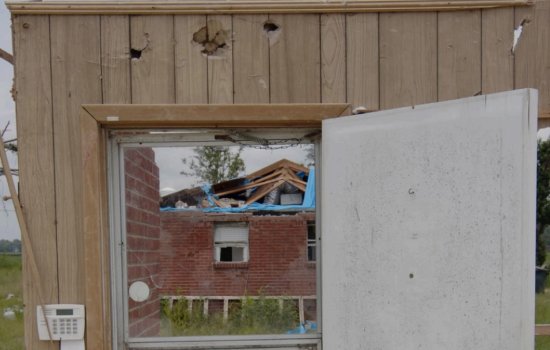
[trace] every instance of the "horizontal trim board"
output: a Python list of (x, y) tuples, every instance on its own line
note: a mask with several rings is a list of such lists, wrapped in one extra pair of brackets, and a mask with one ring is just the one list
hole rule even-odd
[(158, 2), (148, 1), (59, 1), (7, 1), (6, 5), (13, 14), (66, 14), (70, 15), (87, 14), (138, 14), (143, 15), (166, 14), (222, 14), (285, 13), (337, 13), (368, 12), (433, 11), (460, 10), (532, 5), (535, 0), (459, 0), (455, 1), (427, 0), (423, 1), (411, 0), (349, 0), (345, 1), (335, 0), (324, 1), (320, 0), (245, 0), (171, 1)]
[(138, 128), (191, 127), (320, 127), (322, 120), (351, 114), (350, 104), (257, 104), (243, 105), (237, 104), (223, 105), (104, 105), (85, 105), (81, 106), (100, 124), (112, 128)]
[(550, 336), (550, 324), (536, 324), (535, 327), (535, 335), (538, 336)]

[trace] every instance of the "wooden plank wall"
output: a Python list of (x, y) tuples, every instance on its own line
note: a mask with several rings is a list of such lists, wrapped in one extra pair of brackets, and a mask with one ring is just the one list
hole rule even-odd
[[(98, 349), (109, 343), (108, 296), (101, 302), (91, 303), (110, 289), (99, 281), (89, 280), (101, 262), (85, 261), (86, 249), (107, 250), (102, 240), (87, 248), (81, 236), (81, 211), (80, 194), (83, 179), (80, 172), (79, 106), (84, 103), (262, 103), (347, 102), (373, 109), (384, 109), (525, 87), (539, 88), (541, 109), (550, 113), (550, 0), (541, 0), (535, 7), (438, 13), (402, 13), (265, 15), (53, 16), (14, 16), (14, 42), (16, 62), (17, 116), (21, 196), (44, 284), (46, 302), (77, 303), (87, 302), (89, 320), (99, 320), (89, 326), (89, 348)], [(25, 311), (27, 349), (48, 349), (48, 343), (37, 341), (35, 324), (36, 284), (25, 274)], [(206, 48), (192, 36), (206, 25), (210, 42), (220, 32), (226, 33), (225, 43), (209, 57), (200, 52)], [(523, 33), (516, 50), (512, 52), (513, 31), (519, 24), (524, 24)]]

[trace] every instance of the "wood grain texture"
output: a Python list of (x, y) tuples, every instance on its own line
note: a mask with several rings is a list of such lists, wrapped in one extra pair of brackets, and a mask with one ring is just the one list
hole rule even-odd
[[(87, 296), (86, 298), (88, 323), (87, 332), (87, 348), (110, 348), (111, 340), (110, 275), (108, 235), (108, 231), (103, 235), (97, 235), (93, 237), (85, 234), (86, 284)], [(103, 103), (131, 103), (130, 52), (130, 20), (128, 16), (101, 16), (101, 58)], [(86, 177), (93, 175), (86, 167), (89, 163), (83, 163), (83, 171), (84, 191), (90, 183)], [(90, 223), (86, 215), (94, 214), (83, 207), (85, 229), (88, 230), (95, 225)], [(82, 140), (91, 137), (96, 137), (98, 131), (90, 127), (90, 135), (82, 134)], [(103, 193), (107, 186), (98, 186), (95, 195)], [(105, 225), (109, 222), (105, 219), (97, 222), (96, 226), (102, 223)], [(86, 154), (92, 150), (83, 148), (82, 153)], [(100, 153), (102, 148), (94, 151)], [(99, 147), (104, 146), (100, 142)], [(84, 201), (82, 205), (88, 205)]]
[(321, 98), (322, 102), (331, 102), (333, 103), (346, 101), (346, 16), (342, 14), (325, 14), (321, 16)]
[(347, 101), (355, 107), (359, 106), (363, 106), (373, 110), (379, 109), (379, 48), (378, 41), (379, 37), (378, 18), (379, 14), (349, 14), (346, 20), (346, 34), (347, 38), (346, 49), (347, 71)]
[[(299, 126), (320, 126), (320, 122), (324, 119), (345, 115), (351, 112), (348, 104), (334, 103), (324, 104), (268, 104), (188, 105), (86, 105), (82, 107), (101, 124), (113, 127), (177, 127), (248, 126), (270, 127)], [(113, 120), (112, 116), (117, 116), (117, 120)]]
[(439, 101), (472, 96), (481, 91), (481, 11), (442, 12), (438, 13), (438, 97)]
[(175, 65), (176, 103), (207, 103), (208, 99), (208, 86), (207, 59), (205, 55), (201, 53), (202, 48), (201, 45), (193, 41), (193, 34), (206, 26), (206, 16), (199, 15), (197, 16), (175, 16), (174, 20), (175, 54)]
[(268, 34), (264, 29), (264, 24), (268, 19), (268, 15), (233, 15), (234, 49), (234, 103), (268, 103), (270, 98), (269, 89), (270, 82), (269, 77), (269, 57)]
[(132, 99), (132, 103), (175, 103), (174, 54), (174, 20), (173, 16), (142, 16), (142, 17), (130, 17), (131, 43), (131, 49), (141, 53), (140, 57), (132, 58), (131, 63)]
[(514, 15), (513, 8), (482, 10), (482, 92), (485, 94), (509, 90), (513, 89), (514, 83), (514, 60), (511, 49), (512, 49), (514, 24)]
[(276, 15), (270, 16), (270, 20), (279, 26), (280, 30), (279, 36), (273, 36), (270, 40), (270, 59), (271, 103), (313, 103), (320, 102), (320, 83), (320, 46), (319, 37), (320, 33), (319, 22), (319, 15)]
[(51, 37), (53, 108), (56, 187), (56, 206), (59, 282), (59, 300), (63, 303), (84, 303), (86, 295), (85, 282), (84, 240), (79, 233), (82, 232), (82, 217), (81, 206), (82, 190), (80, 140), (80, 104), (87, 102), (101, 102), (100, 37), (100, 20), (98, 16), (51, 16)]
[(465, 0), (461, 1), (435, 0), (416, 1), (406, 0), (387, 0), (383, 1), (361, 0), (350, 0), (343, 2), (312, 0), (277, 1), (261, 0), (212, 0), (210, 1), (188, 2), (151, 1), (139, 2), (129, 1), (125, 3), (120, 1), (116, 2), (61, 1), (57, 3), (31, 2), (24, 1), (7, 3), (8, 8), (14, 13), (19, 14), (139, 14), (143, 15), (162, 14), (205, 14), (214, 12), (231, 14), (300, 13), (335, 13), (368, 12), (411, 11), (430, 11), (461, 10), (475, 8), (490, 8), (508, 6), (518, 6), (532, 4), (535, 0)]
[(386, 13), (380, 15), (380, 109), (385, 109), (419, 104), (429, 102), (437, 101), (437, 13), (400, 13), (390, 14)]
[(232, 39), (233, 35), (232, 22), (232, 17), (228, 15), (207, 16), (207, 21), (208, 35), (210, 39), (218, 35), (225, 36), (225, 47), (216, 49), (216, 52), (208, 56), (208, 103), (219, 104), (233, 102), (233, 44)]
[(544, 114), (550, 115), (550, 4), (549, 0), (537, 1), (534, 7), (515, 9), (515, 26), (517, 29), (523, 22), (523, 30), (515, 51), (515, 84), (514, 88), (524, 88), (528, 87), (538, 89), (539, 93), (539, 118)]
[(130, 103), (131, 99), (130, 58), (129, 27), (129, 16), (101, 16), (101, 57), (102, 83), (103, 103)]
[(38, 340), (36, 328), (36, 306), (39, 302), (39, 288), (43, 290), (43, 298), (45, 302), (58, 303), (58, 287), (57, 244), (55, 220), (55, 184), (51, 87), (49, 20), (48, 16), (15, 16), (13, 21), (14, 41), (14, 50), (17, 62), (15, 67), (16, 89), (17, 130), (19, 151), (18, 156), (20, 190), (19, 195), (25, 213), (27, 225), (41, 278), (44, 282), (41, 287), (33, 280), (26, 249), (23, 245), (23, 295), (24, 301), (25, 343), (26, 349), (50, 349), (49, 343)]
[(104, 142), (99, 124), (86, 112), (81, 110), (80, 114), (81, 130), (82, 173), (83, 195), (82, 199), (83, 219), (83, 231), (82, 238), (85, 244), (86, 302), (86, 347), (92, 349), (109, 349), (111, 344), (110, 299), (110, 277), (109, 273), (110, 267), (106, 262), (109, 255), (109, 249), (105, 249), (109, 238), (107, 227), (108, 219), (104, 214), (108, 202), (107, 189), (105, 175), (106, 158), (104, 154)]

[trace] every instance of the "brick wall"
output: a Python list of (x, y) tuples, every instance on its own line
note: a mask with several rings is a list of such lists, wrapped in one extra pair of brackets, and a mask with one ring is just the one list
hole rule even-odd
[[(314, 219), (314, 214), (310, 213), (285, 216), (256, 216), (239, 214), (227, 215), (180, 212), (161, 212), (161, 279), (163, 283), (160, 293), (164, 295), (219, 296), (263, 295), (280, 296), (303, 296), (316, 294), (316, 274), (315, 263), (307, 262), (307, 222)], [(249, 263), (216, 263), (214, 259), (214, 225), (225, 220), (247, 221), (249, 225)]]
[(149, 148), (134, 148), (125, 150), (124, 158), (125, 174), (126, 227), (126, 240), (128, 271), (128, 286), (137, 281), (144, 281), (150, 287), (150, 296), (146, 301), (138, 303), (129, 298), (129, 329), (131, 337), (148, 336), (154, 336), (159, 334), (160, 324), (160, 304), (159, 291), (160, 253), (159, 249), (160, 245), (159, 176), (159, 170), (155, 163), (153, 150)]

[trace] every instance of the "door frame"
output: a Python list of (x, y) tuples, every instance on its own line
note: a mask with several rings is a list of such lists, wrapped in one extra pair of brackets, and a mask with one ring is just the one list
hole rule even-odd
[(82, 105), (80, 110), (81, 142), (81, 159), (83, 236), (85, 249), (86, 331), (86, 346), (92, 349), (112, 349), (112, 333), (118, 333), (116, 322), (112, 319), (111, 300), (111, 267), (110, 258), (115, 248), (110, 245), (110, 233), (112, 229), (109, 214), (109, 203), (113, 194), (109, 191), (107, 145), (109, 129), (147, 129), (235, 127), (264, 128), (320, 127), (323, 120), (351, 114), (351, 104), (249, 104), (247, 105)]

